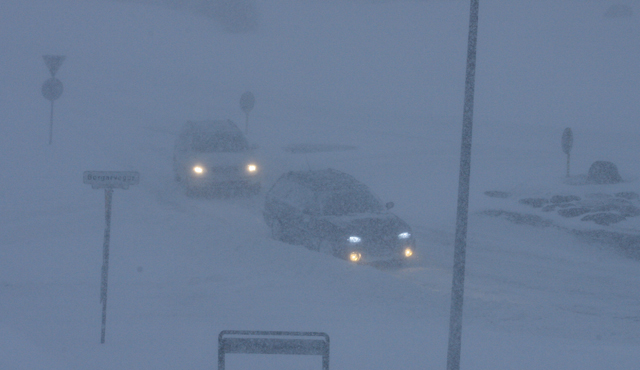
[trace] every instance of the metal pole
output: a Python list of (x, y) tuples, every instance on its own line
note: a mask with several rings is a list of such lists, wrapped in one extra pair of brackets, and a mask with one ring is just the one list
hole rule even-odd
[(246, 117), (245, 124), (245, 135), (249, 136), (248, 135), (248, 129), (249, 117), (248, 119), (249, 113), (247, 112), (245, 112)]
[(105, 219), (106, 223), (104, 236), (103, 253), (102, 278), (100, 300), (103, 305), (102, 310), (102, 317), (101, 340), (102, 345), (105, 341), (106, 323), (107, 295), (108, 277), (109, 250), (110, 232), (111, 208), (113, 188), (105, 188)]
[(324, 351), (323, 357), (322, 360), (322, 366), (323, 370), (329, 370), (329, 361), (330, 359), (329, 346), (327, 345)]
[(461, 148), (458, 197), (455, 242), (450, 322), (447, 363), (447, 370), (459, 370), (460, 366), (462, 322), (465, 264), (470, 174), (473, 110), (475, 75), (479, 0), (471, 0), (468, 42), (468, 47), (465, 88), (465, 94)]
[(51, 100), (50, 120), (50, 124), (49, 141), (49, 146), (52, 142), (53, 120), (54, 104), (54, 100)]
[(218, 370), (225, 370), (225, 353), (222, 342), (219, 338), (218, 355)]
[(567, 177), (570, 177), (570, 153), (571, 152), (567, 153)]

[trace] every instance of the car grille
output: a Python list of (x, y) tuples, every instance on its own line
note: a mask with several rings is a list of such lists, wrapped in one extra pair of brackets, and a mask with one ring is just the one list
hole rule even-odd
[(211, 169), (211, 170), (215, 176), (215, 174), (222, 175), (228, 175), (230, 176), (239, 174), (241, 171), (240, 166), (216, 166)]
[(395, 240), (387, 238), (382, 239), (369, 240), (365, 243), (366, 249), (371, 255), (378, 256), (386, 256), (396, 254), (400, 248), (399, 243)]

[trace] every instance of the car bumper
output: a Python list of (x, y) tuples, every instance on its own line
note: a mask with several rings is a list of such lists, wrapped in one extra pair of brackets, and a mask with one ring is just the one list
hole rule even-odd
[[(406, 243), (402, 245), (387, 247), (379, 246), (373, 247), (364, 245), (362, 246), (345, 246), (343, 253), (344, 258), (353, 262), (365, 264), (373, 264), (381, 262), (402, 261), (408, 261), (415, 258), (415, 244)], [(356, 261), (350, 257), (353, 252), (359, 255), (359, 259)]]
[(187, 179), (189, 187), (200, 188), (223, 187), (259, 187), (261, 182), (259, 176), (237, 176), (220, 175), (216, 176), (189, 176)]

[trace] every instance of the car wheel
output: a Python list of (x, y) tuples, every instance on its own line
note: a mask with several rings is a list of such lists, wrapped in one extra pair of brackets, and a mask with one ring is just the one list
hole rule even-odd
[(191, 182), (188, 177), (183, 180), (185, 194), (189, 197), (198, 197), (202, 195), (201, 188), (198, 187), (191, 184)]
[(283, 228), (282, 224), (280, 220), (274, 218), (271, 222), (271, 228), (272, 238), (279, 241), (283, 241), (284, 239), (284, 235)]
[(194, 188), (187, 185), (185, 189), (185, 195), (188, 197), (195, 197), (199, 195), (198, 191)]
[(254, 185), (251, 188), (251, 194), (253, 195), (257, 195), (259, 194), (261, 189), (261, 185), (259, 183)]
[(321, 243), (322, 242), (320, 239), (310, 236), (309, 236), (305, 238), (304, 242), (304, 246), (310, 250), (319, 252), (320, 251)]
[(331, 254), (336, 257), (342, 259), (348, 260), (347, 252), (346, 252), (345, 248), (342, 248), (337, 246), (333, 244), (331, 244)]
[(318, 244), (318, 249), (317, 249), (319, 252), (331, 255), (335, 255), (335, 249), (332, 243), (329, 241), (325, 239), (321, 239)]

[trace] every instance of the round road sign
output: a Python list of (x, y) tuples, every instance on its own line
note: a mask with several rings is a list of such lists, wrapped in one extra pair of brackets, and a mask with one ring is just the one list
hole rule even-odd
[(565, 154), (569, 154), (571, 150), (573, 142), (573, 137), (571, 128), (566, 128), (563, 133), (561, 141), (562, 147), (562, 149)]
[(53, 77), (44, 82), (42, 86), (42, 95), (48, 100), (53, 101), (57, 99), (62, 95), (63, 89), (63, 85), (61, 81)]

